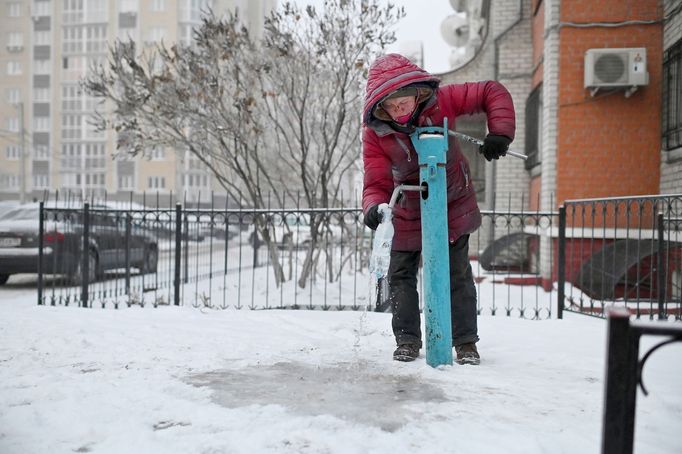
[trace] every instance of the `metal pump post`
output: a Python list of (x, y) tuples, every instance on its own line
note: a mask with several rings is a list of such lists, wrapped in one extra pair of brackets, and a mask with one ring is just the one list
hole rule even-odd
[(420, 169), (420, 184), (422, 188), (420, 201), (422, 230), (422, 246), (425, 316), (426, 363), (433, 367), (441, 365), (452, 365), (452, 332), (451, 323), (449, 258), (446, 185), (446, 156), (448, 148), (448, 139), (447, 118), (443, 127), (420, 127), (410, 137), (418, 155), (418, 162)]

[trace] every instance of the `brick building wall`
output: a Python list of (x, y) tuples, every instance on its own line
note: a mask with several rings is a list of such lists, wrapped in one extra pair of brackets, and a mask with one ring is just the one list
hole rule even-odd
[[(512, 148), (523, 152), (525, 139), (524, 129), (525, 119), (525, 104), (529, 93), (532, 64), (532, 48), (529, 41), (530, 31), (530, 0), (501, 0), (491, 2), (488, 36), (477, 55), (465, 65), (451, 72), (439, 75), (442, 79), (443, 84), (485, 80), (498, 80), (510, 91), (515, 106), (517, 121), (517, 132)], [(523, 194), (527, 194), (529, 181), (528, 173), (525, 169), (522, 161), (508, 157), (493, 163), (484, 163), (485, 172), (492, 172), (495, 165), (492, 191), (499, 195), (499, 207), (508, 208), (508, 194), (512, 194), (512, 209), (528, 208), (528, 203), (524, 208), (520, 206)], [(466, 118), (458, 121), (468, 127)], [(482, 208), (490, 208), (486, 204), (482, 203)]]
[[(660, 193), (682, 193), (682, 147), (674, 150), (661, 152), (661, 170)], [(664, 0), (664, 16), (670, 15), (670, 19), (664, 23), (663, 38), (663, 47), (666, 50), (682, 40), (682, 12), (674, 10), (679, 6), (679, 0)]]
[[(560, 14), (561, 20), (559, 51), (559, 74), (557, 148), (557, 203), (569, 199), (657, 193), (659, 188), (660, 166), (662, 28), (659, 22), (662, 16), (659, 0), (613, 0), (601, 2), (598, 7), (591, 0), (562, 1)], [(593, 96), (583, 87), (584, 55), (588, 48), (645, 47), (647, 51), (647, 67), (649, 74), (649, 85), (640, 88), (627, 99), (621, 91), (609, 92), (605, 90)], [(618, 27), (588, 26), (575, 26), (571, 24), (594, 24), (598, 23), (617, 23), (623, 25)], [(651, 24), (625, 24), (630, 21), (652, 21)]]

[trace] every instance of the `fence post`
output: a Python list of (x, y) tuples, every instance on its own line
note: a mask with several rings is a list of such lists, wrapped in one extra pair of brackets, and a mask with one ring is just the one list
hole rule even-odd
[(81, 255), (81, 268), (82, 272), (81, 303), (83, 308), (88, 308), (89, 274), (89, 258), (90, 254), (89, 249), (89, 203), (85, 201), (83, 208), (83, 241)]
[(125, 237), (125, 250), (124, 254), (125, 264), (125, 293), (129, 300), (130, 290), (130, 250), (131, 228), (132, 221), (130, 211), (126, 214)]
[(667, 318), (665, 304), (666, 282), (666, 269), (667, 265), (664, 261), (665, 244), (664, 237), (664, 220), (663, 213), (659, 213), (657, 216), (658, 244), (657, 264), (658, 310), (658, 320), (664, 320)]
[(43, 305), (43, 263), (44, 253), (43, 249), (44, 245), (44, 200), (39, 203), (39, 223), (38, 246), (39, 249), (38, 254), (38, 296), (38, 305)]
[(186, 285), (189, 281), (188, 273), (189, 253), (189, 229), (188, 218), (189, 217), (185, 216), (184, 223), (184, 230), (185, 234), (184, 241), (184, 277), (183, 281)]
[(563, 205), (559, 207), (559, 227), (558, 250), (558, 259), (557, 278), (558, 282), (557, 297), (557, 315), (559, 319), (563, 319), (563, 309), (565, 297), (565, 278), (566, 236), (566, 207)]
[(630, 313), (626, 308), (612, 309), (608, 314), (607, 366), (606, 371), (603, 421), (602, 444), (601, 454), (632, 454), (633, 448), (637, 377), (639, 346), (639, 335), (631, 329), (629, 319)]
[(174, 304), (179, 307), (180, 303), (180, 292), (181, 270), (182, 238), (182, 211), (180, 203), (176, 203), (175, 212), (175, 246), (174, 251), (175, 255), (174, 260), (175, 260), (174, 273)]

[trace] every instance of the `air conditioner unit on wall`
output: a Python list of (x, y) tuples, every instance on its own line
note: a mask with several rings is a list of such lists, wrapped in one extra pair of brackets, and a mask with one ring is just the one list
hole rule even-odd
[(639, 86), (647, 85), (649, 81), (647, 66), (646, 48), (603, 48), (601, 49), (588, 49), (585, 54), (584, 67), (584, 87), (591, 89), (590, 92), (593, 97), (600, 88), (626, 88), (625, 96), (629, 97)]

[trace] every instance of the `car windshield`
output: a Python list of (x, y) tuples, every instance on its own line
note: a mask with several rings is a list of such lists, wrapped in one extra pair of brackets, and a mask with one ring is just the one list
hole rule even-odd
[(1, 219), (4, 220), (39, 220), (39, 208), (16, 208), (4, 214)]
[(8, 212), (16, 209), (18, 205), (18, 202), (0, 202), (0, 219), (4, 218), (4, 214)]

